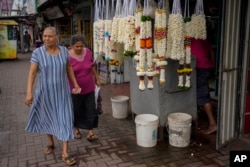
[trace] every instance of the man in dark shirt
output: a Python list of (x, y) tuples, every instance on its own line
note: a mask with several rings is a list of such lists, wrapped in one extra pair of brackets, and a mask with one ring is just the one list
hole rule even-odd
[(31, 36), (30, 35), (26, 30), (23, 38), (25, 46), (25, 51), (26, 49), (29, 53), (30, 52), (30, 48)]
[(16, 30), (16, 34), (17, 46), (17, 51), (21, 51), (21, 45), (20, 32), (19, 30)]

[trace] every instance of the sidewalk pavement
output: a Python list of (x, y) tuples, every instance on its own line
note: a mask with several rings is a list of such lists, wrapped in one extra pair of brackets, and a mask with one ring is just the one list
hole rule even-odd
[[(219, 151), (215, 150), (215, 143), (211, 142), (209, 138), (194, 138), (189, 146), (185, 148), (179, 148), (169, 145), (168, 140), (158, 141), (156, 147), (147, 148), (141, 147), (136, 144), (136, 127), (131, 113), (127, 119), (116, 119), (112, 117), (111, 97), (117, 95), (123, 95), (130, 96), (129, 83), (115, 85), (111, 84), (103, 85), (101, 89), (103, 114), (99, 118), (99, 126), (94, 132), (99, 136), (99, 140), (92, 142), (87, 141), (85, 137), (87, 132), (82, 129), (83, 138), (79, 140), (72, 140), (69, 144), (70, 153), (77, 159), (76, 167), (179, 167), (183, 166), (188, 167), (210, 167), (229, 166), (229, 151), (233, 146), (223, 148)], [(0, 97), (0, 167), (61, 167), (66, 165), (61, 160), (61, 141), (55, 140), (55, 150), (53, 154), (49, 155), (44, 155), (43, 150), (47, 145), (47, 139), (46, 135), (40, 134), (33, 134), (25, 132), (26, 121), (29, 111), (29, 107), (25, 106), (24, 102), (28, 72), (29, 68), (30, 53), (19, 54), (17, 60), (8, 60), (0, 62), (0, 86), (1, 90)], [(239, 144), (236, 143), (236, 148)]]

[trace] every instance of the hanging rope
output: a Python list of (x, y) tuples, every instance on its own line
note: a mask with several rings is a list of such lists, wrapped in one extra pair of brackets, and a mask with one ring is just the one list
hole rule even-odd
[(189, 0), (185, 0), (185, 5), (184, 14), (184, 18), (189, 17), (190, 17), (189, 6)]

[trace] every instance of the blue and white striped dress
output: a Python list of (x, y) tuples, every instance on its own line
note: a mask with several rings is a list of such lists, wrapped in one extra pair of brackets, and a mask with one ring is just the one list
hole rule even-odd
[(69, 85), (67, 77), (66, 66), (68, 60), (67, 51), (66, 47), (59, 46), (60, 52), (58, 55), (54, 56), (49, 55), (46, 51), (45, 47), (43, 46), (33, 51), (31, 59), (31, 62), (37, 64), (39, 68), (38, 73), (36, 89), (27, 124), (26, 129), (27, 132), (37, 133), (41, 133), (50, 134), (56, 136), (59, 140), (63, 141), (67, 141), (73, 138), (73, 111)]

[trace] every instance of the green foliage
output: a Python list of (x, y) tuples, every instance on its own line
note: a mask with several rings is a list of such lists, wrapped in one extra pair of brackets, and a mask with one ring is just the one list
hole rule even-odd
[(128, 57), (132, 57), (137, 54), (136, 53), (135, 51), (130, 51), (126, 50), (128, 51), (124, 51), (124, 56)]

